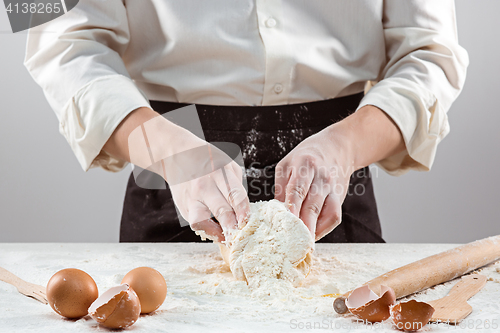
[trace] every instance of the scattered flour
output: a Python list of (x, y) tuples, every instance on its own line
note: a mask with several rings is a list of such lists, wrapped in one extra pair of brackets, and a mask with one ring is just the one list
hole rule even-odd
[[(269, 295), (259, 294), (245, 282), (235, 278), (221, 256), (217, 246), (211, 243), (105, 244), (5, 244), (0, 244), (0, 265), (29, 282), (45, 285), (55, 272), (63, 268), (74, 267), (84, 270), (94, 278), (101, 293), (118, 284), (128, 271), (139, 266), (150, 266), (161, 272), (167, 281), (168, 289), (167, 299), (160, 309), (150, 315), (143, 315), (131, 329), (136, 332), (191, 331), (215, 332), (290, 332), (292, 323), (330, 325), (325, 331), (346, 332), (397, 332), (391, 327), (349, 329), (354, 323), (352, 317), (338, 315), (333, 311), (332, 304), (335, 297), (385, 272), (425, 257), (457, 246), (457, 244), (316, 244), (310, 272), (299, 287), (294, 287), (286, 280), (275, 280), (285, 286), (286, 293)], [(91, 318), (85, 317), (76, 321), (64, 320), (49, 307), (19, 294), (15, 287), (0, 282), (0, 332), (48, 332), (52, 333), (81, 332), (105, 332)], [(483, 325), (481, 332), (498, 332), (498, 329), (484, 329), (486, 320), (500, 322), (500, 284), (488, 281), (483, 289), (467, 302), (473, 307), (473, 312), (467, 319), (467, 324)], [(458, 280), (454, 280), (413, 295), (406, 298), (422, 301), (434, 300), (445, 296)], [(433, 332), (468, 332), (473, 330), (442, 324), (428, 328)], [(480, 273), (495, 279), (499, 278), (498, 265), (490, 265), (481, 269)]]

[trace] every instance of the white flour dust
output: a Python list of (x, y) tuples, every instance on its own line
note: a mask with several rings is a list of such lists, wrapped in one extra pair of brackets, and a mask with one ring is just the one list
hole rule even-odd
[[(342, 294), (388, 271), (431, 255), (453, 248), (458, 244), (316, 244), (310, 272), (299, 287), (293, 287), (287, 280), (276, 280), (283, 282), (284, 293), (269, 294), (257, 293), (243, 281), (235, 279), (220, 254), (217, 245), (209, 243), (117, 244), (0, 244), (0, 265), (27, 281), (41, 285), (46, 285), (51, 276), (60, 269), (73, 267), (84, 270), (94, 278), (101, 293), (119, 284), (126, 273), (135, 267), (146, 266), (155, 268), (165, 277), (168, 287), (167, 298), (162, 306), (151, 315), (142, 316), (129, 330), (136, 332), (188, 331), (221, 332), (260, 332), (265, 331), (290, 332), (291, 322), (307, 324), (332, 322), (329, 331), (341, 332), (358, 331), (397, 332), (392, 328), (349, 330), (341, 327), (352, 325), (352, 318), (339, 315), (334, 312), (332, 305), (335, 296)], [(0, 332), (106, 332), (87, 316), (77, 321), (64, 320), (49, 307), (19, 294), (14, 286), (0, 282)], [(491, 278), (482, 290), (468, 301), (474, 310), (467, 319), (467, 325), (473, 321), (478, 332), (495, 332), (499, 330), (484, 329), (486, 320), (500, 322), (500, 284), (492, 281), (500, 279), (499, 264), (480, 269), (480, 273)], [(412, 295), (408, 299), (427, 301), (444, 297), (458, 280), (454, 280)], [(466, 332), (463, 328), (442, 324), (432, 327), (432, 332)], [(482, 322), (483, 329), (478, 328)]]

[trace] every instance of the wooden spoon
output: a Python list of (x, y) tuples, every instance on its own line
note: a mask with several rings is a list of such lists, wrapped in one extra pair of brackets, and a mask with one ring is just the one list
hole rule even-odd
[(46, 293), (46, 288), (42, 286), (37, 285), (27, 282), (16, 276), (0, 266), (0, 280), (10, 284), (16, 287), (19, 293), (32, 298), (44, 304), (48, 304)]

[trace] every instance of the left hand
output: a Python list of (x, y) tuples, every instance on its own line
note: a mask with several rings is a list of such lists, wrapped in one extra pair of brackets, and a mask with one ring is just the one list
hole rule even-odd
[(341, 223), (341, 206), (346, 196), (351, 175), (355, 170), (345, 162), (348, 161), (347, 150), (341, 144), (342, 140), (334, 135), (332, 126), (302, 141), (282, 160), (278, 164), (276, 168), (275, 191), (275, 198), (283, 202), (289, 207), (290, 211), (301, 219), (309, 229), (314, 239), (319, 240)]
[(341, 223), (341, 206), (348, 191), (350, 177), (356, 170), (406, 150), (402, 134), (397, 126), (385, 112), (373, 105), (365, 105), (351, 115), (303, 141), (288, 154), (276, 167), (275, 188), (275, 198), (288, 204), (292, 213), (301, 218), (315, 239), (319, 240)]

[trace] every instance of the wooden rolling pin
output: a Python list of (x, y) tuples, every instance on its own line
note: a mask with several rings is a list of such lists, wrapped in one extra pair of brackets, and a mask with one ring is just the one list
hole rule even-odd
[[(425, 289), (441, 283), (449, 281), (490, 263), (500, 259), (500, 235), (472, 242), (452, 249), (420, 260), (393, 270), (369, 281), (364, 285), (368, 285), (375, 293), (380, 294), (380, 285), (385, 285), (393, 289), (397, 298), (403, 297)], [(349, 312), (344, 302), (352, 290), (334, 300), (334, 308), (337, 313), (341, 314)]]

